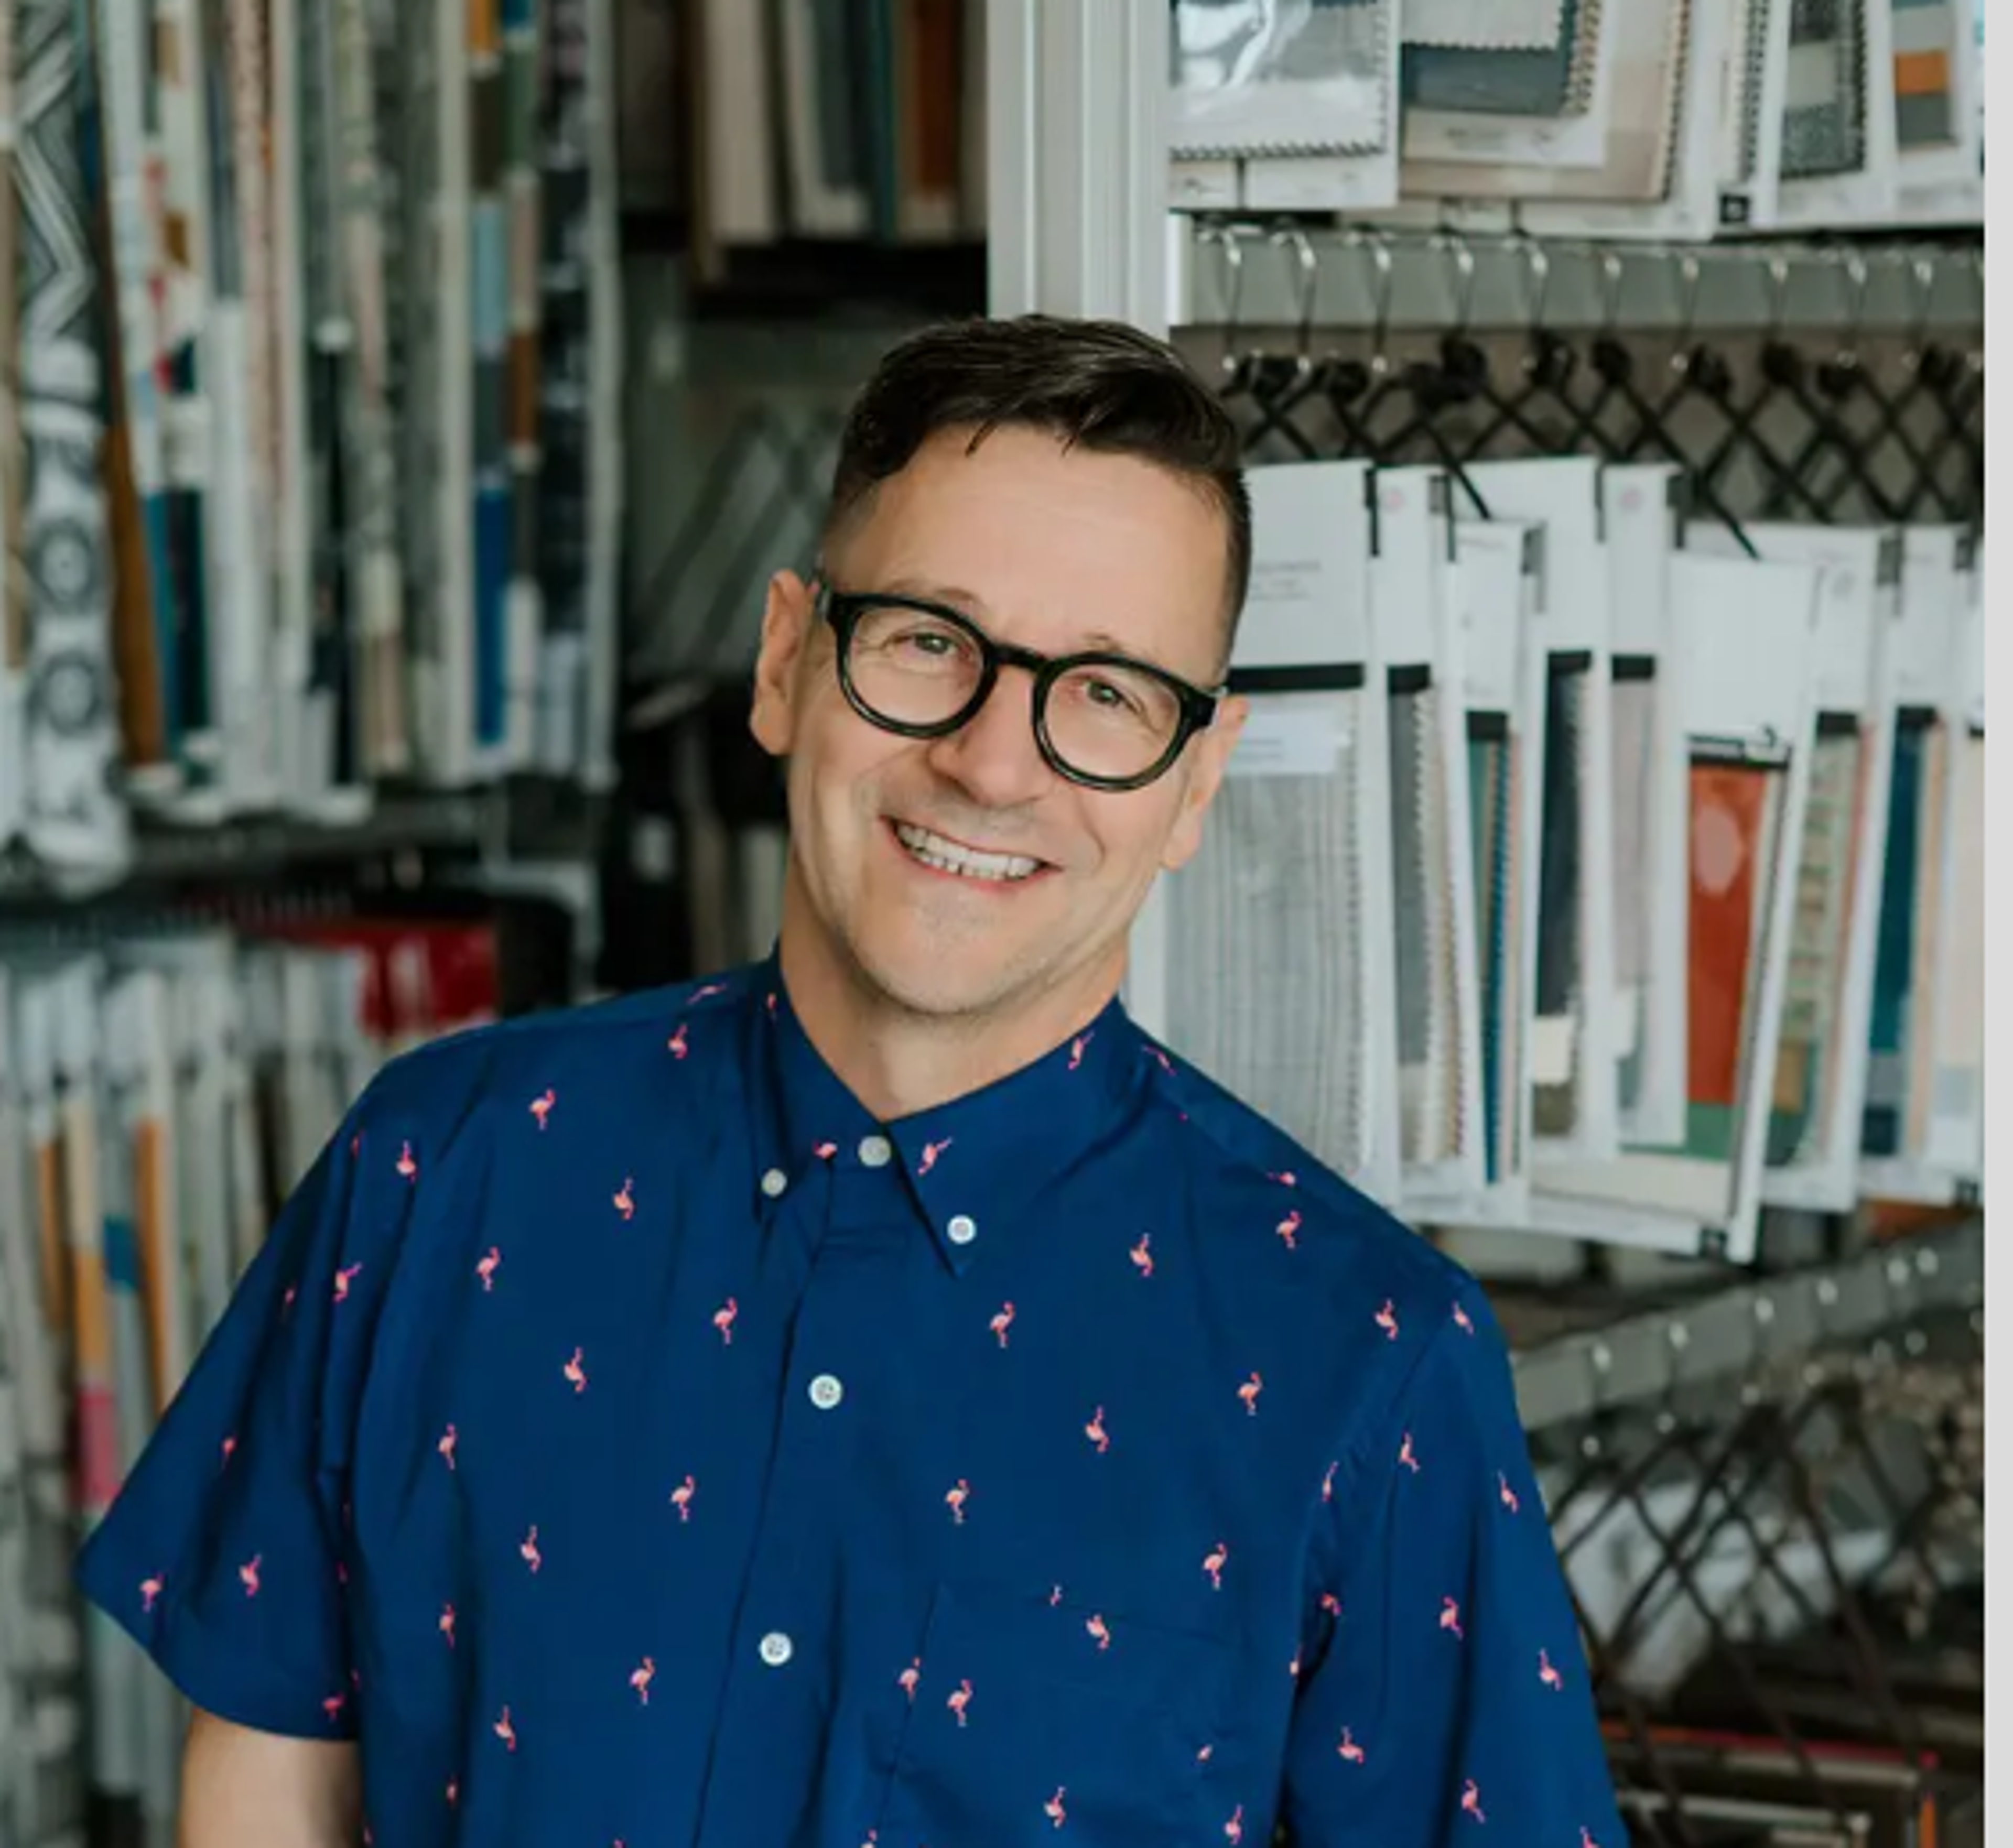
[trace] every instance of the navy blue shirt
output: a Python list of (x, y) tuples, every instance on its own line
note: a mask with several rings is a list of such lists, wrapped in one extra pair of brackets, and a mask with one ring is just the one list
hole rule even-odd
[(477, 1031), (404, 1056), (370, 1085), (296, 1193), (80, 1567), (84, 1585), (201, 1707), (257, 1729), (360, 1743), (367, 1825), (376, 1847), (981, 1848), (1024, 1843), (1264, 1844), (1282, 1820), (1303, 1844), (1622, 1848), (1574, 1619), (1517, 1417), (1502, 1338), (1473, 1280), (1142, 1032), (1115, 1002), (1080, 1037), (986, 1089), (897, 1123), (876, 1121), (813, 1049), (771, 962), (712, 982)]

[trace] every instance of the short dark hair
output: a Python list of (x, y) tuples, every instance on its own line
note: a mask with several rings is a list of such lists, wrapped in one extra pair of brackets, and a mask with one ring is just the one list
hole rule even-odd
[(853, 403), (842, 437), (825, 524), (827, 542), (885, 481), (902, 471), (928, 439), (945, 430), (971, 429), (972, 448), (1003, 426), (1048, 431), (1070, 446), (1151, 462), (1196, 487), (1223, 517), (1227, 530), (1225, 659), (1248, 592), (1252, 556), (1252, 515), (1238, 431), (1225, 407), (1170, 345), (1121, 322), (1031, 314), (1011, 318), (964, 320), (937, 323), (903, 339), (885, 354)]

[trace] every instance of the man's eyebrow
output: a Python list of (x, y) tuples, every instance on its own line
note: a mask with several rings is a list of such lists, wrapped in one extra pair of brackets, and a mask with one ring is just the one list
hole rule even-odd
[[(880, 587), (888, 594), (947, 606), (972, 617), (991, 633), (986, 601), (975, 592), (917, 577), (897, 576)], [(1178, 670), (1107, 631), (1096, 629), (1083, 633), (1069, 648), (1053, 652), (1060, 654), (1092, 653), (1111, 654), (1183, 678)]]

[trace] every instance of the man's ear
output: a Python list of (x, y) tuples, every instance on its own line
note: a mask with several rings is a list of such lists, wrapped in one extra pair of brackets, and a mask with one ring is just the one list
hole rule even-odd
[(750, 732), (765, 751), (778, 759), (788, 755), (794, 743), (798, 721), (797, 700), (799, 671), (812, 640), (816, 606), (812, 589), (793, 572), (785, 569), (773, 574), (768, 584), (749, 720)]
[(1174, 872), (1188, 862), (1200, 848), (1207, 810), (1217, 792), (1250, 709), (1247, 698), (1235, 695), (1224, 699), (1209, 729), (1194, 741), (1192, 767), (1181, 806), (1160, 857), (1163, 870)]

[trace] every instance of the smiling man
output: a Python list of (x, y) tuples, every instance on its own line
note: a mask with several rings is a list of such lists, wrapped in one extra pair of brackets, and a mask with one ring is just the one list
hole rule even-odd
[(889, 354), (848, 424), (818, 567), (771, 583), (751, 722), (787, 770), (792, 845), (780, 940), (767, 961), (678, 988), (464, 1035), (403, 1058), (373, 1082), (299, 1191), (80, 1567), (88, 1593), (139, 1639), (194, 1702), (181, 1832), (187, 1848), (695, 1844), (727, 1848), (1260, 1843), (1621, 1848), (1573, 1617), (1518, 1422), (1500, 1335), (1472, 1281), (1130, 1021), (1118, 999), (1128, 928), (1156, 878), (1193, 855), (1242, 717), (1221, 681), (1250, 567), (1250, 510), (1227, 416), (1167, 349), (1123, 327), (1035, 319), (938, 327)]

